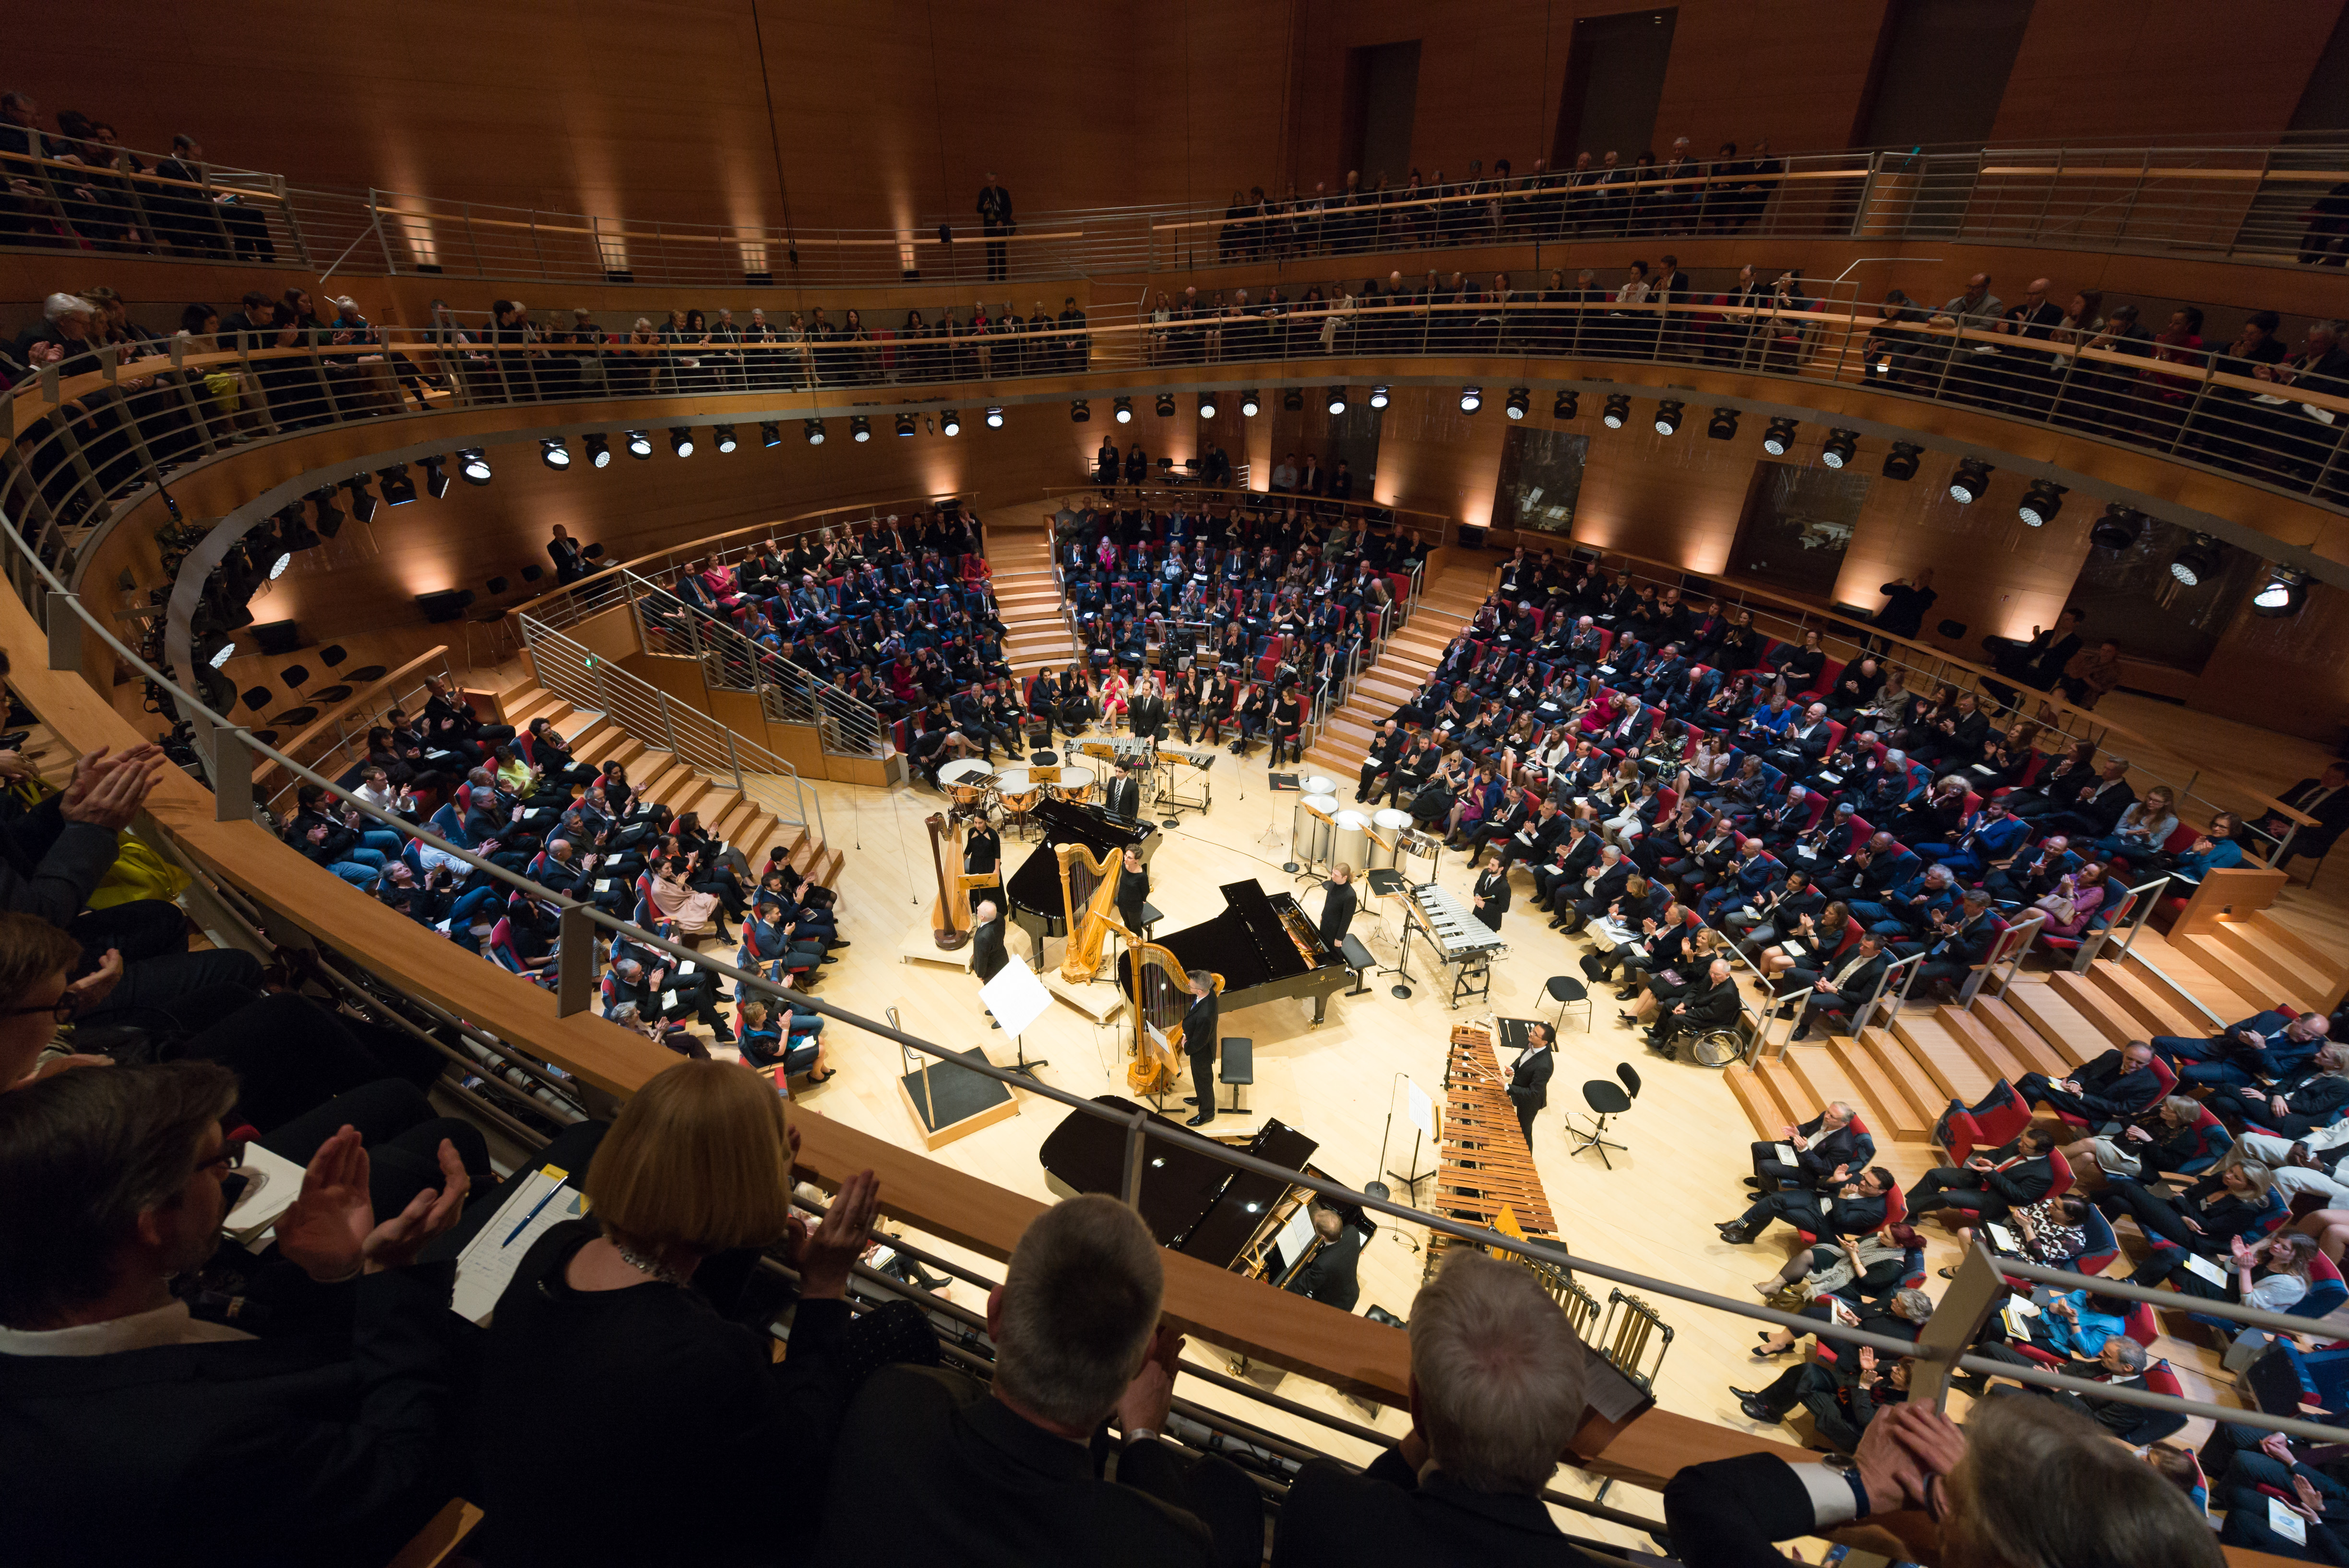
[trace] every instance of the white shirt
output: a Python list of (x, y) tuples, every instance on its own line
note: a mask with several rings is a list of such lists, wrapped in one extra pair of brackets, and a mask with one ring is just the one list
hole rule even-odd
[(254, 1336), (233, 1327), (193, 1319), (185, 1303), (177, 1301), (149, 1311), (99, 1323), (47, 1331), (18, 1330), (0, 1327), (0, 1355), (26, 1357), (95, 1357), (168, 1345), (244, 1341)]

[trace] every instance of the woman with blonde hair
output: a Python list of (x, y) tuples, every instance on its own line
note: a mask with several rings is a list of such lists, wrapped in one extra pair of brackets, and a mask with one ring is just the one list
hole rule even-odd
[[(630, 1099), (595, 1149), (585, 1176), (585, 1217), (558, 1222), (527, 1249), (496, 1305), (484, 1367), (481, 1429), (497, 1434), (482, 1461), (493, 1561), (502, 1563), (764, 1561), (774, 1551), (777, 1524), (764, 1492), (740, 1484), (744, 1456), (789, 1460), (795, 1486), (822, 1486), (823, 1460), (842, 1412), (865, 1373), (892, 1359), (936, 1363), (936, 1340), (909, 1303), (895, 1303), (853, 1323), (845, 1285), (878, 1212), (878, 1184), (871, 1170), (846, 1174), (821, 1224), (812, 1230), (791, 1207), (799, 1138), (772, 1084), (735, 1064), (688, 1060), (657, 1075)], [(746, 1298), (744, 1285), (762, 1283), (759, 1254), (779, 1245), (799, 1274), (799, 1298), (784, 1359), (774, 1360), (771, 1298)], [(616, 1476), (644, 1506), (612, 1507)]]

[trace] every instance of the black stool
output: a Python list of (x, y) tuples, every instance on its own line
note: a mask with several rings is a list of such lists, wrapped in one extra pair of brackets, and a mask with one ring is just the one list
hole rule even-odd
[(1549, 997), (1559, 1004), (1558, 1026), (1562, 1027), (1564, 1013), (1568, 1006), (1578, 1002), (1587, 1006), (1586, 1032), (1590, 1029), (1595, 1014), (1595, 1006), (1584, 983), (1568, 976), (1555, 976), (1547, 981), (1546, 989)]
[(1248, 1037), (1225, 1037), (1221, 1039), (1221, 1057), (1218, 1075), (1219, 1081), (1232, 1086), (1232, 1103), (1224, 1109), (1239, 1114), (1248, 1114), (1240, 1104), (1239, 1086), (1253, 1084), (1253, 1041)]
[(1587, 1107), (1594, 1116), (1595, 1126), (1588, 1131), (1568, 1125), (1569, 1134), (1580, 1140), (1570, 1152), (1576, 1155), (1596, 1148), (1601, 1154), (1602, 1163), (1612, 1170), (1605, 1151), (1609, 1148), (1623, 1151), (1626, 1146), (1605, 1137), (1610, 1117), (1628, 1112), (1640, 1090), (1640, 1078), (1630, 1063), (1621, 1063), (1616, 1070), (1621, 1085), (1605, 1079), (1586, 1081), (1583, 1090)]
[(1376, 965), (1375, 957), (1359, 939), (1350, 933), (1341, 939), (1341, 963), (1353, 973), (1353, 988), (1340, 994), (1346, 997), (1365, 994), (1371, 989), (1364, 975)]

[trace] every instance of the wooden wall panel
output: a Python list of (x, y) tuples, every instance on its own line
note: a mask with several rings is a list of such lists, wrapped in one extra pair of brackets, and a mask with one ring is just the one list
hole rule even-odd
[(1675, 137), (1691, 136), (1692, 158), (1709, 159), (1723, 140), (1735, 140), (1743, 150), (1761, 136), (1779, 153), (1837, 149), (1847, 143), (1866, 83), (1889, 0), (1682, 0), (1654, 133), (1654, 151), (1663, 160)]

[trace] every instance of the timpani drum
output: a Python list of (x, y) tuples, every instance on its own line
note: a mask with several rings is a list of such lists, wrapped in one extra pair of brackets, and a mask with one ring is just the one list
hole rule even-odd
[(1371, 815), (1371, 823), (1373, 830), (1369, 851), (1369, 868), (1392, 868), (1395, 865), (1401, 835), (1412, 828), (1413, 820), (1407, 811), (1392, 807), (1379, 809)]
[(1325, 777), (1315, 775), (1301, 779), (1300, 787), (1305, 795), (1335, 797), (1338, 787), (1334, 781)]
[(1097, 771), (1090, 767), (1065, 763), (1059, 769), (1059, 779), (1048, 787), (1051, 799), (1071, 804), (1090, 804), (1097, 780)]
[(979, 759), (963, 758), (948, 763), (939, 769), (939, 779), (946, 787), (956, 807), (967, 810), (975, 810), (982, 807), (995, 788), (996, 769), (991, 764)]
[(1308, 864), (1326, 862), (1330, 856), (1333, 834), (1332, 818), (1339, 808), (1335, 795), (1309, 793), (1301, 798), (1292, 816), (1292, 852), (1299, 862)]
[(1362, 813), (1349, 810), (1337, 812), (1333, 819), (1331, 865), (1345, 864), (1358, 876), (1364, 874), (1370, 842), (1369, 834), (1370, 819)]
[(1038, 803), (1044, 796), (1045, 787), (1033, 777), (1027, 767), (1001, 769), (995, 776), (999, 799), (1009, 817), (1017, 824), (1031, 817)]

